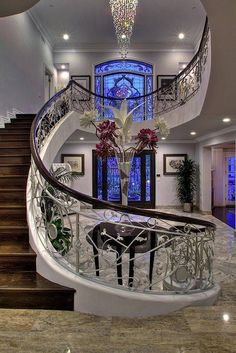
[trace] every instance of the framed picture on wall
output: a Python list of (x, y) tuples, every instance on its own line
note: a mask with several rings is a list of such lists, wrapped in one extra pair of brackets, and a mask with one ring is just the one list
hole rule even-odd
[(85, 167), (84, 158), (84, 154), (62, 154), (61, 157), (61, 161), (62, 163), (66, 163), (70, 164), (72, 171), (78, 172), (80, 175), (84, 175), (84, 165)]
[(178, 175), (177, 170), (180, 162), (186, 160), (187, 158), (187, 154), (164, 154), (163, 157), (163, 174), (166, 175)]
[(86, 89), (90, 91), (91, 89), (91, 76), (89, 75), (73, 75), (72, 74), (71, 79), (75, 81), (81, 86)]
[(173, 80), (176, 76), (174, 75), (158, 75), (157, 78), (157, 89), (163, 88), (166, 89), (163, 93), (158, 94), (158, 100), (176, 100), (177, 96), (177, 88), (175, 83), (175, 85), (168, 88), (168, 87)]
[[(91, 76), (89, 75), (72, 75), (71, 78), (73, 80), (78, 83), (78, 84), (84, 88), (89, 91), (91, 90)], [(90, 99), (90, 94), (88, 92), (84, 91), (82, 92), (81, 93), (81, 98), (78, 100), (83, 101), (89, 101)]]

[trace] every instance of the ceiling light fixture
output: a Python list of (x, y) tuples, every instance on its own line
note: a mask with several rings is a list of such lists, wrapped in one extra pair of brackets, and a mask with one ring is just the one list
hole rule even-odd
[(63, 39), (65, 40), (69, 40), (70, 36), (66, 33), (64, 34), (63, 35)]
[(166, 137), (161, 137), (162, 140), (166, 140)]
[(227, 322), (228, 322), (230, 318), (229, 314), (225, 313), (223, 315), (223, 320)]
[(197, 134), (195, 133), (197, 132), (193, 131), (189, 133), (191, 134), (189, 135), (195, 136)]
[(225, 123), (227, 123), (231, 121), (231, 119), (229, 118), (224, 118), (221, 120)]
[(133, 28), (137, 5), (138, 5), (138, 0), (110, 0), (111, 13), (112, 13), (114, 25), (121, 54), (121, 56), (124, 60), (127, 56), (127, 55)]
[(178, 38), (182, 40), (183, 38), (184, 40), (185, 34), (181, 32), (180, 34), (179, 32)]
[(80, 137), (80, 140), (83, 141), (84, 139), (84, 137)]
[(64, 70), (66, 69), (66, 66), (65, 65), (61, 65), (61, 69)]

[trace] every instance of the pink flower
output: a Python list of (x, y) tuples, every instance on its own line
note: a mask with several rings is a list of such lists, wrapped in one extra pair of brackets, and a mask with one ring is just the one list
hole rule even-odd
[(115, 122), (112, 122), (108, 120), (105, 121), (100, 123), (97, 127), (97, 132), (101, 135), (99, 136), (100, 140), (107, 140), (114, 141), (114, 138), (118, 137), (118, 135), (116, 133), (117, 128)]
[(156, 133), (155, 130), (152, 130), (148, 128), (146, 129), (141, 129), (139, 133), (135, 139), (138, 140), (138, 152), (140, 152), (145, 148), (147, 147), (153, 150), (155, 150), (157, 147), (158, 138)]
[(103, 160), (110, 156), (114, 154), (114, 152), (112, 146), (104, 140), (100, 140), (102, 141), (98, 144), (96, 144), (96, 152), (97, 156), (102, 158)]

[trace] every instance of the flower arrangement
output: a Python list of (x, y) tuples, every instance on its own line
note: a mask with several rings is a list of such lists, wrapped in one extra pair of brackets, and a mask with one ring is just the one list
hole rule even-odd
[(169, 130), (164, 119), (155, 119), (154, 124), (154, 129), (146, 128), (141, 129), (132, 141), (131, 130), (133, 119), (133, 113), (139, 106), (128, 112), (128, 105), (125, 99), (121, 104), (120, 110), (111, 106), (103, 108), (113, 111), (114, 116), (114, 120), (110, 120), (96, 121), (99, 115), (97, 110), (87, 111), (81, 116), (80, 123), (81, 127), (90, 127), (92, 124), (95, 128), (99, 142), (96, 146), (96, 154), (104, 160), (105, 159), (110, 156), (116, 156), (120, 171), (122, 195), (122, 204), (127, 204), (128, 181), (133, 157), (135, 153), (141, 153), (146, 147), (155, 151), (157, 149), (158, 137), (158, 132), (162, 137), (167, 137), (169, 133)]

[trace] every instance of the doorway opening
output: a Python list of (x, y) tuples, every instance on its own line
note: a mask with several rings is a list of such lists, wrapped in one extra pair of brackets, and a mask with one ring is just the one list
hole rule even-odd
[(45, 102), (46, 102), (52, 97), (53, 93), (53, 73), (47, 68), (45, 68), (44, 85), (44, 90)]
[(235, 229), (235, 186), (236, 164), (235, 147), (235, 143), (227, 143), (219, 145), (212, 148), (212, 161), (213, 165), (212, 178), (212, 212), (213, 216), (214, 216), (233, 228)]
[[(155, 152), (148, 150), (146, 150), (134, 156), (130, 174), (128, 192), (128, 201), (130, 205), (147, 208), (155, 208)], [(93, 197), (103, 200), (117, 203), (121, 203), (120, 175), (116, 159), (115, 157), (109, 157), (104, 161), (96, 156), (96, 151), (93, 151)]]

